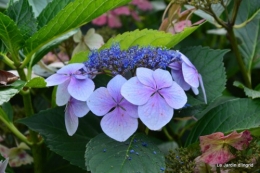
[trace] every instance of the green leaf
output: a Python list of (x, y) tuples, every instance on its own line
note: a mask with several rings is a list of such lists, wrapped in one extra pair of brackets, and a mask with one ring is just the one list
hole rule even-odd
[(0, 105), (1, 105), (5, 102), (7, 102), (22, 89), (25, 84), (25, 82), (20, 80), (18, 80), (13, 83), (7, 86), (4, 86), (0, 87)]
[[(242, 43), (238, 45), (246, 66), (248, 73), (250, 73), (255, 64), (259, 62), (260, 60), (260, 55), (259, 57), (260, 52), (259, 48), (260, 42), (260, 20), (256, 18), (250, 22), (245, 26), (241, 28), (237, 29), (235, 29), (235, 34), (239, 39)], [(255, 1), (257, 1), (258, 0), (253, 0), (251, 1), (242, 1), (242, 3), (239, 10), (237, 18), (236, 23), (239, 24), (247, 20), (247, 14), (250, 14), (250, 7), (254, 5), (253, 3), (254, 1), (256, 6), (258, 5), (256, 4), (260, 5), (260, 1), (259, 0), (257, 4)]]
[(34, 13), (35, 18), (36, 16), (37, 18), (42, 11), (47, 5), (49, 3), (53, 1), (51, 0), (28, 0), (30, 5), (31, 5)]
[(187, 146), (199, 140), (199, 136), (206, 135), (216, 132), (221, 132), (225, 133), (230, 132), (236, 130), (243, 130), (253, 128), (260, 126), (260, 100), (242, 99), (234, 99), (218, 106), (212, 109), (204, 116), (198, 121), (191, 131), (190, 135), (189, 135), (185, 145)]
[(62, 157), (58, 155), (53, 152), (46, 149), (48, 151), (44, 151), (44, 155), (41, 157), (46, 158), (47, 158), (47, 163), (44, 163), (43, 168), (44, 168), (43, 172), (46, 173), (73, 173), (71, 172), (80, 173), (86, 173), (86, 170), (84, 170), (76, 166), (72, 165), (67, 161), (62, 158)]
[(37, 22), (32, 11), (32, 9), (27, 0), (21, 0), (14, 2), (11, 0), (10, 3), (10, 4), (7, 10), (7, 15), (13, 20), (14, 20), (18, 27), (25, 40), (27, 39), (37, 31)]
[(143, 46), (156, 46), (172, 48), (173, 47), (189, 35), (199, 27), (201, 25), (197, 26), (185, 28), (183, 32), (174, 35), (170, 33), (166, 33), (162, 31), (145, 29), (140, 31), (141, 30), (137, 30), (130, 32), (126, 32), (121, 35), (117, 35), (116, 37), (112, 38), (105, 44), (100, 48), (102, 49), (109, 48), (115, 43), (119, 43), (122, 50), (128, 49), (129, 47), (137, 45), (142, 47)]
[(71, 2), (75, 1), (73, 0), (66, 0), (58, 1), (60, 0), (55, 0), (51, 2), (50, 2), (40, 14), (37, 19), (38, 23), (38, 27), (40, 28), (47, 24), (50, 20), (54, 17), (65, 7)]
[(26, 42), (25, 50), (25, 54), (30, 57), (36, 52), (43, 46), (60, 36), (74, 29), (78, 28), (83, 25), (107, 11), (124, 4), (128, 3), (131, 0), (75, 0), (74, 2), (70, 3), (53, 18), (48, 24), (43, 27), (30, 38)]
[(143, 134), (136, 134), (131, 137), (125, 142), (119, 142), (114, 140), (110, 138), (104, 134), (100, 134), (91, 140), (87, 145), (85, 156), (86, 165), (88, 169), (92, 172), (98, 172), (114, 173), (139, 172), (156, 173), (161, 172), (161, 169), (165, 169), (165, 160), (163, 155), (160, 151), (157, 146), (153, 144), (152, 140), (147, 136)]
[[(205, 19), (209, 22), (213, 24), (217, 23), (216, 22), (214, 18), (212, 16), (205, 12), (199, 9), (200, 10), (196, 10), (194, 13), (199, 16)], [(214, 12), (217, 15), (215, 16), (220, 16), (224, 10), (223, 6), (219, 3), (215, 4), (212, 4), (211, 7)], [(193, 6), (189, 5), (184, 5), (186, 9), (195, 9), (193, 8), (197, 9)], [(231, 1), (232, 0), (230, 0), (224, 0), (224, 3), (227, 7), (228, 5)]]
[(242, 21), (238, 20), (237, 23), (238, 24), (243, 22), (247, 20), (251, 20), (255, 17), (260, 13), (260, 1), (258, 0), (252, 0), (248, 1), (242, 1), (239, 8), (238, 15), (240, 19), (241, 17)]
[(44, 78), (40, 77), (36, 77), (27, 82), (25, 86), (27, 87), (36, 88), (45, 88), (46, 87), (46, 83)]
[(67, 160), (72, 164), (78, 166), (83, 169), (87, 169), (85, 167), (84, 156), (86, 144), (90, 141), (89, 140), (101, 132), (99, 121), (98, 117), (90, 113), (84, 117), (79, 119), (79, 126), (76, 133), (72, 136), (68, 135), (65, 127), (64, 112), (65, 107), (58, 107), (43, 111), (31, 117), (20, 120), (17, 122), (27, 125), (31, 129), (35, 131), (40, 133), (44, 138), (47, 145), (51, 150), (60, 155)]
[(2, 108), (6, 115), (6, 117), (9, 122), (13, 122), (13, 109), (10, 103), (8, 102), (6, 102), (2, 104)]
[(58, 37), (50, 42), (49, 42), (38, 50), (33, 56), (29, 65), (31, 67), (33, 66), (40, 61), (43, 57), (45, 55), (51, 50), (58, 46), (59, 44), (73, 35), (79, 30), (77, 29), (75, 29), (65, 34)]
[(0, 13), (0, 38), (3, 42), (5, 46), (8, 50), (10, 52), (13, 54), (17, 54), (17, 52), (19, 49), (23, 39), (21, 34), (17, 26), (13, 20), (7, 16), (2, 13)]
[(84, 62), (88, 60), (88, 58), (90, 51), (89, 50), (87, 51), (80, 52), (74, 55), (69, 62), (70, 63), (80, 63)]
[(240, 88), (244, 90), (244, 91), (247, 96), (253, 98), (251, 99), (260, 98), (260, 91), (258, 91), (248, 88), (241, 83), (237, 81), (236, 81), (232, 84), (235, 86)]
[[(197, 47), (193, 47), (182, 50), (181, 52), (188, 57), (197, 69), (200, 74), (201, 74), (203, 81), (206, 93), (208, 103), (209, 103), (218, 97), (222, 95), (222, 92), (225, 88), (226, 81), (225, 70), (223, 62), (223, 56), (229, 51), (227, 50), (214, 50), (207, 47), (203, 47), (199, 46)], [(204, 101), (203, 94), (200, 87), (200, 92), (198, 96), (194, 97), (200, 101)]]

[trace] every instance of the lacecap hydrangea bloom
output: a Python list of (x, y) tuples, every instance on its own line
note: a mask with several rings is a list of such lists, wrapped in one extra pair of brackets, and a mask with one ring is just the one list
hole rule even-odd
[[(126, 50), (121, 50), (119, 44), (113, 44), (110, 48), (99, 50), (92, 50), (87, 61), (82, 64), (73, 64), (68, 67), (57, 72), (57, 74), (46, 79), (48, 86), (58, 85), (57, 97), (63, 97), (63, 102), (57, 98), (58, 105), (62, 105), (67, 104), (65, 120), (68, 133), (70, 135), (74, 134), (77, 128), (78, 121), (77, 117), (81, 117), (88, 112), (88, 109), (98, 116), (103, 116), (101, 123), (101, 127), (106, 134), (117, 141), (125, 141), (137, 130), (138, 124), (138, 117), (150, 130), (159, 130), (169, 122), (172, 118), (174, 113), (174, 109), (179, 109), (185, 106), (187, 101), (187, 97), (184, 91), (190, 89), (178, 81), (182, 78), (192, 88), (198, 88), (197, 81), (201, 81), (201, 77), (195, 67), (189, 60), (187, 61), (180, 52), (163, 48), (150, 46), (146, 47), (133, 46)], [(91, 79), (99, 74), (107, 74), (113, 77), (106, 87), (97, 88), (94, 92), (94, 84)], [(174, 74), (171, 75), (166, 69), (170, 67), (170, 69), (178, 71), (179, 77)], [(128, 75), (132, 73), (132, 77), (128, 80), (123, 77), (123, 75)], [(184, 77), (184, 73), (187, 68), (189, 73), (188, 77)], [(62, 90), (68, 96), (61, 96)], [(78, 108), (80, 104), (85, 108)], [(85, 106), (84, 102), (87, 102)]]

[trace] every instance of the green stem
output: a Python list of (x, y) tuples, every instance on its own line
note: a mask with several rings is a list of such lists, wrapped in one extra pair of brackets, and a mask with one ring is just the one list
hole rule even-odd
[(10, 59), (4, 54), (0, 53), (0, 54), (3, 58), (2, 61), (6, 64), (13, 69), (15, 69), (14, 62)]
[[(39, 145), (39, 143), (38, 134), (34, 131), (30, 130), (30, 140), (31, 140), (33, 144), (31, 148), (32, 148), (32, 152), (34, 160), (34, 173), (42, 173), (42, 167), (43, 169), (42, 160), (42, 145)], [(24, 105), (26, 116), (29, 117), (33, 115), (34, 113), (30, 92), (28, 89), (27, 91), (22, 94), (23, 98)]]
[(230, 23), (232, 27), (234, 25), (237, 17), (238, 11), (240, 5), (242, 0), (235, 0), (234, 3), (234, 8), (232, 12), (232, 15)]
[(173, 141), (173, 139), (171, 135), (169, 133), (166, 127), (167, 126), (163, 127), (163, 131), (166, 136), (168, 139), (168, 140)]
[[(34, 130), (29, 130), (30, 136), (30, 140), (32, 143), (31, 147), (34, 160), (34, 173), (42, 173), (42, 169), (43, 167), (42, 162), (43, 164), (42, 157), (42, 145), (39, 144), (38, 132), (37, 134)], [(30, 117), (34, 114), (34, 110), (32, 105), (31, 94), (29, 89), (21, 92), (20, 93), (22, 94), (24, 106), (26, 116), (29, 117)], [(27, 79), (23, 69), (18, 68), (17, 70), (20, 76), (21, 80), (27, 81)]]
[(227, 29), (227, 31), (230, 41), (231, 45), (237, 61), (242, 74), (243, 78), (245, 82), (245, 84), (248, 88), (252, 88), (251, 83), (251, 77), (250, 72), (248, 73), (247, 71), (241, 55), (239, 51), (238, 44), (234, 33), (233, 26), (231, 26), (231, 27)]
[(7, 116), (1, 107), (0, 108), (0, 119), (7, 127), (14, 135), (22, 141), (29, 145), (32, 145), (32, 143), (28, 141), (28, 139), (16, 128), (12, 122), (6, 120)]

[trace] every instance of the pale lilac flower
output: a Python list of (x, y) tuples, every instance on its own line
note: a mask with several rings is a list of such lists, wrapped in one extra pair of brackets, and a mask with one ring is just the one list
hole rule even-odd
[(77, 100), (72, 97), (71, 96), (66, 106), (65, 115), (65, 123), (66, 129), (69, 135), (72, 136), (76, 131), (78, 127), (78, 118), (81, 117), (85, 116), (89, 111), (89, 109), (87, 105), (86, 101), (81, 101)]
[(10, 158), (6, 158), (4, 161), (0, 161), (0, 173), (5, 173), (5, 171), (7, 167), (9, 159)]
[(205, 103), (207, 103), (206, 95), (202, 79), (202, 77), (198, 72), (196, 68), (190, 61), (186, 56), (179, 52), (181, 55), (180, 59), (182, 60), (180, 61), (176, 61), (168, 65), (171, 69), (171, 73), (174, 80), (186, 91), (190, 89), (192, 89), (195, 95), (198, 95), (199, 93), (199, 92), (198, 88), (200, 84), (204, 97)]
[(82, 101), (86, 101), (87, 99), (93, 91), (95, 86), (94, 87), (94, 83), (85, 72), (84, 74), (82, 70), (84, 67), (85, 69), (84, 64), (78, 63), (74, 63), (76, 64), (70, 64), (66, 66), (65, 66), (59, 70), (54, 74), (46, 79), (45, 81), (47, 82), (47, 86), (53, 86), (58, 85), (56, 96), (56, 102), (58, 106), (61, 106), (66, 104), (69, 100), (71, 96), (76, 99)]
[(120, 92), (122, 86), (127, 80), (123, 77), (121, 75), (117, 75), (108, 83), (107, 88), (101, 87), (94, 91), (91, 95), (87, 101), (87, 103), (91, 111), (98, 116), (104, 116), (101, 121), (101, 126), (103, 131), (110, 137), (118, 141), (124, 141), (128, 139), (137, 129), (138, 125), (138, 117), (137, 106), (133, 105), (123, 98)]
[(7, 154), (7, 158), (9, 158), (9, 163), (11, 167), (18, 167), (22, 165), (31, 164), (33, 162), (33, 158), (25, 151), (30, 149), (26, 144), (22, 142), (16, 147), (15, 147), (8, 149)]
[(134, 77), (129, 80), (122, 86), (121, 93), (126, 100), (135, 105), (138, 105), (138, 113), (139, 117), (142, 121), (149, 129), (154, 130), (159, 130), (170, 121), (173, 116), (173, 109), (180, 109), (185, 105), (187, 101), (187, 97), (185, 93), (181, 87), (177, 83), (173, 81), (171, 76), (169, 72), (165, 70), (159, 69), (153, 71), (149, 69), (145, 68), (137, 68), (136, 73), (136, 77)]

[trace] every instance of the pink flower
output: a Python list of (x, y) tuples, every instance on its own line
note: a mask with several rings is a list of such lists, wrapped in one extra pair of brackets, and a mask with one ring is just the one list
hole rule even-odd
[(132, 0), (131, 4), (136, 5), (140, 10), (147, 11), (154, 9), (153, 8), (152, 4), (147, 0)]
[(108, 24), (109, 27), (112, 28), (118, 28), (122, 26), (122, 24), (120, 20), (119, 16), (124, 15), (131, 15), (131, 13), (129, 9), (129, 7), (125, 6), (121, 7), (120, 7), (113, 10), (104, 14), (97, 18), (92, 21), (93, 24), (100, 26)]
[(246, 131), (239, 133), (235, 131), (230, 134), (226, 136), (221, 132), (217, 132), (209, 135), (203, 136), (200, 137), (200, 144), (201, 150), (203, 154), (201, 155), (200, 160), (204, 162), (204, 163), (213, 164), (223, 164), (236, 157), (229, 151), (229, 146), (231, 146), (237, 149), (238, 150), (242, 150), (248, 147), (249, 144), (252, 139), (250, 132), (246, 130)]

